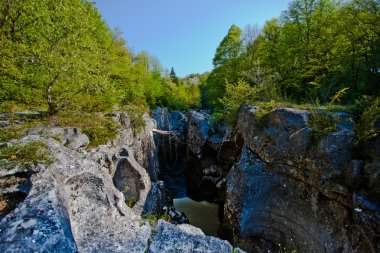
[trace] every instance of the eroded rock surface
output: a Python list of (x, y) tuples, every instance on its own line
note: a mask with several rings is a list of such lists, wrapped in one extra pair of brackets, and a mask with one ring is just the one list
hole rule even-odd
[[(309, 112), (295, 109), (281, 109), (270, 113), (262, 118), (256, 117), (256, 107), (243, 106), (239, 114), (237, 129), (245, 143), (241, 157), (234, 165), (228, 174), (223, 234), (249, 252), (259, 252), (263, 250), (280, 251), (287, 249), (303, 252), (378, 252), (380, 248), (379, 221), (380, 208), (355, 192), (355, 188), (365, 191), (366, 185), (360, 185), (360, 176), (363, 162), (353, 158), (352, 149), (353, 129), (349, 119), (344, 115), (342, 124), (337, 124), (338, 131), (328, 133), (317, 143), (311, 141), (310, 133), (312, 130), (308, 124)], [(376, 165), (371, 170), (380, 171)]]
[[(187, 252), (222, 253), (229, 253), (233, 251), (232, 246), (226, 241), (221, 242), (220, 240), (214, 237), (209, 236), (205, 236), (203, 232), (199, 229), (187, 224), (183, 224), (176, 226), (171, 224), (164, 221), (159, 221), (156, 230), (157, 234), (153, 236), (153, 241), (150, 245), (149, 250), (152, 252)], [(176, 244), (175, 248), (173, 248), (173, 244)], [(234, 252), (243, 252), (237, 250)]]
[[(71, 146), (67, 143), (84, 143), (75, 139), (76, 135), (82, 139), (81, 134), (70, 131), (72, 139), (67, 142), (57, 138), (52, 138), (57, 132), (65, 134), (64, 130), (45, 131), (43, 135), (29, 135), (16, 143), (25, 143), (37, 140), (45, 142), (54, 159), (51, 165), (36, 165), (30, 178), (31, 187), (25, 200), (18, 205), (16, 209), (0, 220), (0, 252), (160, 252), (163, 247), (171, 252), (193, 252), (194, 248), (197, 252), (232, 252), (232, 247), (228, 242), (205, 236), (199, 231), (189, 226), (185, 228), (160, 222), (156, 229), (139, 215), (147, 208), (153, 212), (165, 208), (164, 184), (155, 178), (158, 171), (155, 153), (156, 151), (151, 130), (155, 127), (154, 121), (150, 120), (143, 132), (137, 133), (127, 127), (121, 130), (119, 137), (111, 143), (99, 147), (91, 151), (87, 151), (79, 144)], [(124, 201), (134, 194), (138, 196), (137, 202), (131, 210)], [(120, 120), (119, 114), (113, 114), (115, 118)], [(10, 169), (2, 174), (13, 173)], [(180, 241), (176, 235), (181, 235)], [(202, 250), (207, 246), (207, 251)]]

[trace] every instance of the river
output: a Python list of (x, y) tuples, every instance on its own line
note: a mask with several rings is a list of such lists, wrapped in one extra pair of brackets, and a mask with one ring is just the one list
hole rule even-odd
[(220, 223), (218, 213), (219, 208), (217, 204), (205, 201), (197, 202), (187, 197), (182, 198), (173, 199), (174, 205), (176, 209), (182, 212), (186, 215), (190, 222), (190, 224), (201, 229), (206, 235), (213, 236), (217, 236), (217, 231), (219, 227)]

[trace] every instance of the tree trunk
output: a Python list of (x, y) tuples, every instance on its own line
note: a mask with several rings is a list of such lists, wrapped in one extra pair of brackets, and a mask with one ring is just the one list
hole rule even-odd
[(60, 74), (57, 74), (54, 79), (50, 82), (47, 88), (46, 94), (47, 96), (47, 100), (49, 115), (51, 116), (57, 113), (58, 111), (57, 105), (54, 103), (52, 95), (52, 91), (51, 91), (54, 85), (58, 80), (60, 76)]

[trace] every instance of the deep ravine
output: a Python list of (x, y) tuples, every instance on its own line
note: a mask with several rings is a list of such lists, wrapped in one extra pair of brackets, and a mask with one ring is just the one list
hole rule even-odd
[[(256, 113), (259, 108), (245, 105), (240, 110), (236, 127), (232, 129), (222, 125), (211, 124), (210, 115), (203, 111), (170, 112), (160, 107), (143, 117), (147, 126), (139, 133), (130, 128), (128, 119), (117, 113), (107, 115), (122, 122), (124, 127), (117, 138), (110, 143), (90, 150), (84, 148), (89, 140), (76, 128), (49, 128), (31, 129), (28, 135), (18, 142), (26, 143), (35, 140), (45, 141), (55, 157), (51, 165), (39, 165), (28, 169), (30, 186), (26, 191), (27, 197), (10, 213), (0, 220), (0, 252), (53, 251), (63, 249), (67, 252), (165, 252), (175, 249), (179, 252), (232, 252), (233, 246), (249, 252), (292, 252), (380, 252), (380, 210), (379, 206), (380, 158), (378, 152), (380, 145), (380, 136), (368, 143), (366, 153), (372, 154), (371, 159), (355, 156), (353, 147), (354, 123), (348, 114), (339, 113), (338, 131), (328, 133), (317, 143), (311, 140), (308, 111), (287, 108), (279, 109), (259, 118)], [(197, 224), (196, 218), (202, 218), (197, 212), (205, 213), (212, 210), (212, 219), (200, 219), (206, 235), (215, 235), (230, 242), (213, 237), (205, 236), (201, 230), (186, 224), (187, 220), (174, 206), (188, 213), (191, 222)], [(0, 176), (3, 181), (20, 172), (15, 167), (4, 170)], [(169, 216), (174, 225), (161, 220), (156, 224), (151, 215), (158, 217)], [(15, 185), (2, 189), (2, 194), (19, 186), (17, 180)], [(185, 211), (189, 202), (192, 210)]]

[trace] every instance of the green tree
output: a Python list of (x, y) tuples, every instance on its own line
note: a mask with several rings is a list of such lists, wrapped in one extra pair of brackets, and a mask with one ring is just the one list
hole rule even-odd
[(256, 90), (247, 83), (241, 80), (234, 84), (226, 82), (226, 92), (222, 99), (220, 99), (221, 103), (223, 104), (224, 108), (226, 114), (224, 115), (227, 122), (232, 125), (235, 124), (238, 111), (242, 103), (248, 102), (252, 102), (256, 94)]
[[(111, 40), (111, 34), (108, 28), (101, 19), (99, 14), (92, 4), (86, 1), (75, 0), (67, 1), (3, 1), (0, 17), (1, 22), (1, 56), (5, 63), (0, 68), (1, 89), (2, 91), (0, 100), (6, 100), (13, 99), (20, 103), (47, 105), (51, 114), (64, 109), (73, 109), (98, 110), (105, 109), (108, 104), (104, 102), (109, 98), (108, 93), (113, 90), (108, 84), (104, 67), (104, 56)], [(11, 99), (9, 94), (15, 95)]]
[(236, 25), (232, 25), (228, 31), (227, 35), (223, 39), (220, 43), (216, 51), (215, 55), (213, 59), (213, 64), (215, 68), (208, 77), (207, 81), (207, 85), (204, 86), (204, 90), (208, 98), (210, 107), (213, 108), (217, 108), (221, 106), (218, 98), (224, 97), (225, 89), (225, 85), (226, 81), (231, 82), (235, 82), (240, 78), (239, 71), (239, 57), (243, 51), (243, 41), (241, 36), (242, 32), (240, 28)]
[(215, 57), (214, 55), (213, 61), (213, 65), (216, 67), (222, 66), (228, 64), (230, 64), (230, 62), (238, 57), (242, 51), (243, 41), (242, 43), (241, 37), (242, 33), (241, 29), (237, 26), (236, 25), (232, 25), (228, 31), (227, 35), (225, 36), (221, 42), (216, 50)]
[(178, 84), (178, 78), (175, 72), (173, 67), (172, 66), (169, 76), (170, 74), (170, 77), (172, 81), (173, 82)]

